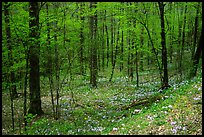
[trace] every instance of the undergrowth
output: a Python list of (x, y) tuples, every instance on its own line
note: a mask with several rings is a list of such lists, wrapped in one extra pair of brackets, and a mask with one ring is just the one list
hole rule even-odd
[[(45, 91), (42, 99), (42, 107), (45, 113), (42, 117), (32, 121), (33, 116), (29, 116), (29, 120), (30, 124), (28, 124), (26, 132), (23, 129), (23, 104), (23, 99), (21, 98), (15, 100), (15, 109), (18, 110), (15, 114), (15, 120), (18, 121), (14, 133), (4, 123), (2, 131), (6, 134), (17, 134), (40, 135), (65, 135), (69, 134), (78, 135), (105, 135), (110, 134), (117, 135), (122, 134), (126, 135), (139, 134), (168, 134), (172, 135), (177, 134), (202, 134), (202, 87), (201, 78), (198, 77), (190, 81), (184, 81), (180, 83), (172, 83), (171, 88), (161, 93), (158, 92), (158, 88), (157, 86), (159, 82), (154, 82), (144, 83), (137, 87), (135, 81), (129, 82), (127, 77), (120, 74), (116, 73), (111, 83), (107, 83), (108, 77), (99, 77), (98, 88), (93, 89), (87, 84), (78, 84), (83, 81), (88, 83), (86, 76), (80, 76), (72, 83), (68, 83), (76, 86), (64, 86), (60, 93), (60, 118), (55, 121), (52, 115), (51, 97), (46, 95)], [(7, 120), (11, 123), (10, 116), (11, 112), (3, 104), (3, 121)], [(4, 100), (4, 104), (10, 104), (9, 100)]]

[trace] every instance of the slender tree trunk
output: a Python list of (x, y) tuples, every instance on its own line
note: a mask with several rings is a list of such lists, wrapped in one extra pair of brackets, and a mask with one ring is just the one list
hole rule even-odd
[(203, 34), (203, 30), (202, 30), (199, 42), (197, 45), (197, 47), (196, 51), (194, 55), (193, 61), (193, 65), (191, 69), (190, 76), (190, 78), (192, 78), (196, 76), (198, 66), (200, 57), (202, 52), (202, 48), (203, 42), (202, 40), (203, 36), (202, 38)]
[[(97, 80), (96, 82), (97, 76), (97, 42), (96, 44), (97, 38), (97, 15), (95, 11), (94, 15), (91, 15), (90, 18), (90, 24), (91, 40), (91, 50), (90, 54), (91, 54), (90, 58), (91, 56), (90, 61), (90, 72), (91, 74), (90, 77), (91, 75), (90, 79), (90, 83), (94, 88), (97, 87)], [(92, 9), (96, 8), (96, 4), (98, 3), (95, 2), (90, 2), (90, 8)]]
[(195, 25), (194, 32), (194, 38), (193, 42), (192, 55), (192, 61), (194, 58), (195, 49), (197, 41), (198, 25), (198, 16), (200, 4), (200, 2), (198, 2), (196, 14), (195, 21), (194, 27)]
[(113, 55), (114, 50), (113, 52), (114, 48), (113, 50), (114, 44), (114, 31), (113, 26), (114, 20), (113, 22), (113, 18), (111, 15), (111, 29), (110, 27), (111, 35), (111, 44), (110, 42), (111, 48), (111, 62), (113, 67), (114, 61), (114, 53)]
[(183, 26), (182, 39), (181, 47), (181, 51), (180, 54), (181, 52), (179, 65), (180, 71), (181, 72), (180, 75), (181, 80), (182, 80), (183, 70), (184, 69), (182, 63), (183, 61), (184, 47), (185, 42), (184, 44), (185, 40), (185, 33), (186, 19), (187, 8), (187, 4), (186, 2), (184, 13), (184, 22)]
[[(9, 65), (10, 67), (13, 66), (13, 60), (12, 51), (11, 36), (10, 23), (10, 19), (9, 15), (10, 17), (9, 8), (10, 4), (7, 2), (5, 2), (4, 7), (5, 22), (6, 28), (5, 26), (6, 30), (6, 37), (7, 45), (9, 52), (8, 50), (8, 55)], [(15, 83), (15, 74), (13, 70), (10, 70), (9, 75), (9, 81), (10, 85), (9, 83), (10, 87), (9, 85), (10, 88), (9, 89), (11, 93), (11, 98), (15, 98), (18, 97), (18, 96)]]
[[(6, 37), (8, 49), (9, 51), (8, 50), (8, 55), (9, 65), (10, 67), (13, 66), (12, 48), (11, 43), (11, 33), (10, 28), (9, 11), (9, 6), (10, 6), (8, 2), (5, 2), (4, 5), (4, 13), (5, 17), (6, 31)], [(14, 121), (15, 123), (14, 118), (14, 108), (13, 101), (14, 97), (18, 97), (17, 96), (16, 86), (14, 85), (15, 81), (15, 76), (13, 70), (10, 70), (9, 73), (9, 87), (10, 97), (11, 105), (10, 103), (11, 111), (12, 126), (13, 132), (15, 128)]]
[(105, 11), (105, 19), (104, 17), (105, 22), (105, 26), (106, 38), (106, 45), (107, 49), (106, 56), (106, 65), (108, 69), (109, 59), (109, 37), (107, 24), (106, 19), (106, 9)]
[(28, 113), (41, 115), (41, 114), (45, 113), (42, 110), (41, 106), (40, 89), (40, 83), (39, 64), (39, 56), (40, 52), (39, 41), (39, 7), (38, 2), (30, 2), (29, 9), (29, 14), (30, 18), (29, 25), (30, 30), (29, 34), (30, 40), (30, 53), (29, 57), (30, 67), (30, 77), (29, 81), (30, 93), (30, 107)]
[(103, 21), (102, 32), (102, 42), (101, 40), (102, 46), (102, 69), (104, 72), (105, 66), (105, 52), (104, 54), (105, 50), (105, 45), (104, 41), (105, 43), (104, 38), (104, 33), (105, 25)]
[(123, 60), (124, 52), (123, 54), (124, 50), (124, 42), (123, 31), (122, 29), (121, 36), (121, 52), (120, 56), (121, 56), (120, 69), (120, 73), (122, 71), (124, 66), (123, 65)]
[[(143, 26), (141, 29), (141, 33), (140, 40), (141, 46), (140, 46), (141, 48), (141, 50), (144, 44), (144, 37), (143, 36), (144, 30)], [(144, 70), (143, 65), (143, 54), (144, 53), (140, 52), (140, 70), (143, 71)]]
[[(177, 67), (178, 75), (179, 73), (181, 77), (181, 74), (182, 72), (181, 73), (182, 69), (180, 68), (181, 56), (181, 44), (182, 30), (181, 32), (182, 26), (182, 22), (180, 21), (180, 17), (181, 13), (179, 9), (178, 12), (178, 16), (177, 14), (178, 18), (178, 39), (177, 54)], [(179, 76), (178, 78), (180, 78)], [(181, 79), (180, 80), (181, 82)]]
[(158, 4), (159, 4), (160, 13), (161, 29), (161, 38), (162, 52), (162, 56), (163, 72), (164, 74), (163, 79), (163, 83), (162, 85), (166, 87), (169, 87), (168, 80), (168, 76), (167, 61), (167, 53), (166, 44), (165, 31), (164, 16), (164, 8), (165, 4), (164, 6), (163, 2), (159, 2)]
[[(56, 88), (55, 86), (56, 90), (56, 108), (55, 112), (56, 120), (58, 120), (59, 116), (59, 79), (60, 81), (59, 72), (59, 60), (58, 53), (59, 55), (58, 51), (58, 47), (57, 40), (58, 42), (57, 33), (57, 29), (58, 31), (57, 26), (58, 28), (57, 24), (58, 22), (56, 21), (58, 20), (54, 21), (54, 32), (56, 33), (54, 33), (55, 49), (55, 68), (56, 72), (55, 74), (56, 84)], [(54, 5), (54, 8), (57, 9), (58, 9), (58, 6), (56, 2)], [(55, 11), (57, 14), (57, 10)]]
[[(116, 42), (115, 53), (113, 60), (112, 70), (111, 77), (110, 76), (109, 82), (113, 81), (112, 80), (115, 68), (118, 51), (118, 47), (119, 37), (119, 28), (120, 24), (118, 24), (117, 38)], [(120, 21), (119, 20), (119, 22), (120, 22)]]
[(52, 106), (53, 116), (55, 119), (55, 110), (54, 101), (53, 88), (54, 90), (53, 81), (53, 67), (52, 63), (53, 65), (52, 53), (50, 45), (51, 44), (50, 39), (50, 30), (49, 15), (49, 6), (47, 2), (46, 4), (47, 20), (47, 45), (48, 43), (47, 49), (48, 53), (47, 64), (47, 72), (49, 80), (50, 89), (51, 97)]
[(84, 14), (83, 16), (84, 10), (84, 4), (82, 1), (80, 4), (80, 18), (81, 22), (80, 33), (80, 67), (81, 75), (85, 74), (84, 73), (84, 55), (82, 54), (84, 54), (83, 50), (85, 50), (83, 48), (84, 44), (83, 46), (84, 40), (83, 32), (84, 24)]

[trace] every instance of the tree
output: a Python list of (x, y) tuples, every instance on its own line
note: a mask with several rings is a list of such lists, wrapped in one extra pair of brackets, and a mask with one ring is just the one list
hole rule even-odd
[[(6, 42), (9, 52), (8, 50), (8, 54), (9, 66), (12, 67), (13, 65), (12, 49), (11, 38), (10, 24), (9, 15), (9, 8), (10, 4), (7, 2), (5, 2), (4, 5), (4, 12), (5, 18), (6, 32), (6, 36), (7, 44)], [(12, 126), (14, 132), (14, 114), (13, 99), (17, 97), (18, 95), (16, 89), (16, 85), (14, 85), (15, 81), (15, 75), (13, 70), (10, 70), (9, 73), (9, 89), (10, 95), (11, 105), (11, 109), (12, 117), (11, 115), (12, 121)]]
[(80, 52), (79, 50), (80, 54), (80, 69), (81, 75), (84, 75), (85, 71), (84, 70), (84, 51), (83, 53), (84, 47), (83, 49), (84, 45), (83, 46), (84, 42), (84, 38), (83, 33), (84, 25), (84, 21), (85, 19), (83, 13), (84, 15), (84, 3), (82, 2), (80, 2), (80, 19), (81, 23), (80, 30)]
[(30, 73), (29, 80), (30, 98), (30, 107), (28, 113), (40, 115), (44, 113), (41, 107), (40, 88), (40, 83), (39, 64), (39, 52), (40, 54), (39, 45), (39, 7), (38, 2), (30, 2), (29, 5), (29, 18), (30, 16), (29, 25), (29, 29), (30, 29), (29, 33), (30, 43), (29, 53)]
[(53, 88), (54, 88), (53, 85), (53, 64), (52, 53), (50, 45), (51, 45), (50, 31), (49, 14), (49, 7), (48, 3), (46, 3), (46, 7), (47, 21), (47, 50), (48, 54), (47, 59), (47, 64), (46, 68), (47, 68), (46, 72), (48, 75), (49, 82), (50, 86), (51, 100), (52, 104), (52, 108), (54, 119), (55, 117), (55, 112), (54, 103)]
[[(4, 7), (5, 23), (6, 27), (5, 27), (6, 29), (6, 33), (7, 47), (9, 51), (8, 54), (9, 66), (12, 67), (14, 63), (13, 62), (12, 48), (11, 37), (10, 22), (9, 15), (10, 17), (9, 8), (10, 4), (7, 2), (5, 2)], [(9, 85), (10, 89), (9, 89), (11, 94), (11, 98), (16, 98), (18, 96), (15, 83), (15, 74), (13, 70), (12, 69), (8, 72), (10, 73), (9, 76), (9, 83), (10, 83)]]
[[(91, 54), (90, 57), (90, 83), (92, 86), (93, 87), (97, 87), (97, 80), (96, 82), (97, 78), (97, 45), (96, 40), (97, 42), (97, 36), (96, 38), (97, 34), (96, 35), (97, 31), (97, 15), (95, 10), (94, 15), (91, 15), (90, 18), (90, 25), (91, 39), (90, 54)], [(94, 2), (90, 2), (90, 8), (92, 12), (96, 7), (96, 4), (98, 3)]]
[(195, 54), (194, 53), (193, 63), (190, 74), (190, 78), (192, 78), (196, 76), (196, 74), (199, 62), (202, 51), (202, 43), (203, 45), (202, 40), (203, 32), (202, 30), (199, 42), (199, 44), (197, 44), (197, 48)]
[(164, 8), (165, 4), (162, 2), (158, 2), (159, 6), (160, 13), (161, 29), (161, 37), (162, 53), (162, 60), (163, 74), (164, 74), (163, 77), (163, 84), (161, 84), (165, 87), (168, 87), (169, 86), (168, 81), (168, 76), (167, 61), (167, 55), (166, 42), (165, 31), (164, 16)]

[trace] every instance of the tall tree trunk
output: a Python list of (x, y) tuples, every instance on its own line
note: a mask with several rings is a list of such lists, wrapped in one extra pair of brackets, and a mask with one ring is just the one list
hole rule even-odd
[(185, 33), (186, 19), (187, 8), (187, 4), (186, 2), (184, 13), (184, 22), (183, 27), (182, 31), (183, 29), (182, 36), (181, 50), (180, 54), (181, 52), (180, 57), (179, 68), (181, 73), (180, 74), (181, 81), (182, 81), (183, 69), (183, 64), (182, 66), (183, 58), (184, 50), (184, 46), (185, 42), (184, 44), (185, 40)]
[[(140, 40), (141, 46), (140, 46), (141, 48), (141, 50), (144, 44), (144, 37), (143, 36), (144, 30), (143, 26), (141, 29), (141, 33)], [(144, 53), (140, 52), (140, 70), (143, 71), (144, 70), (143, 65), (143, 54)]]
[(114, 20), (113, 22), (113, 18), (111, 15), (111, 29), (110, 27), (111, 35), (111, 44), (110, 42), (111, 50), (111, 62), (113, 67), (114, 61), (114, 53), (113, 55), (114, 50), (113, 52), (114, 48), (113, 49), (114, 45), (114, 30), (113, 26)]
[(46, 3), (46, 7), (47, 19), (47, 45), (48, 43), (47, 50), (48, 54), (47, 61), (47, 72), (49, 80), (50, 89), (51, 97), (52, 106), (53, 116), (55, 119), (55, 112), (54, 101), (53, 88), (54, 90), (53, 81), (53, 64), (52, 53), (50, 45), (51, 44), (50, 39), (50, 30), (49, 15), (49, 7), (48, 3)]
[(83, 48), (84, 44), (83, 46), (84, 40), (83, 32), (84, 24), (84, 14), (83, 16), (84, 12), (84, 4), (82, 1), (80, 4), (80, 18), (81, 22), (80, 31), (80, 71), (82, 76), (84, 73), (84, 57), (83, 53), (84, 55), (83, 50)]
[[(90, 60), (90, 74), (91, 72), (90, 77), (91, 75), (90, 79), (90, 83), (94, 88), (97, 87), (97, 36), (96, 38), (97, 34), (97, 17), (96, 10), (93, 16), (92, 14), (90, 17), (90, 24), (91, 40), (91, 50), (90, 55), (91, 53)], [(97, 2), (90, 2), (90, 7), (93, 11), (96, 7)]]
[(102, 32), (102, 68), (103, 72), (105, 68), (105, 46), (104, 33), (105, 25), (103, 21)]
[(105, 26), (106, 38), (106, 46), (107, 50), (106, 55), (106, 65), (108, 69), (109, 59), (109, 40), (108, 29), (106, 19), (106, 9), (105, 11), (105, 17), (104, 18), (105, 22)]
[[(10, 27), (9, 12), (9, 8), (10, 4), (7, 2), (5, 2), (4, 5), (4, 11), (5, 19), (6, 31), (6, 35), (7, 45), (9, 52), (8, 50), (8, 55), (9, 65), (10, 67), (13, 66), (12, 48), (11, 43), (11, 34)], [(11, 111), (12, 126), (13, 132), (15, 128), (13, 127), (15, 126), (14, 123), (14, 110), (13, 101), (14, 97), (17, 97), (16, 85), (14, 85), (15, 81), (15, 75), (12, 69), (11, 71), (10, 69), (9, 74), (9, 87), (10, 97), (11, 105), (10, 103)]]
[(124, 54), (123, 51), (124, 53), (124, 36), (123, 38), (124, 34), (123, 36), (123, 31), (122, 29), (121, 36), (121, 47), (120, 60), (120, 73), (123, 69), (123, 60), (124, 56), (123, 58)]
[[(60, 77), (59, 74), (60, 76), (59, 72), (60, 74), (59, 67), (59, 60), (58, 53), (59, 55), (58, 50), (58, 45), (57, 40), (58, 42), (57, 33), (58, 29), (57, 22), (58, 24), (57, 20), (55, 20), (53, 26), (54, 24), (54, 30), (55, 34), (54, 32), (55, 49), (55, 68), (56, 72), (55, 73), (56, 85), (55, 89), (56, 87), (56, 109), (55, 111), (56, 115), (55, 113), (56, 118), (54, 119), (58, 120), (60, 114), (59, 113), (59, 87), (60, 89), (59, 84)], [(55, 13), (57, 14), (58, 5), (57, 4), (59, 3), (54, 3), (54, 8), (56, 9)]]
[(182, 32), (181, 31), (182, 27), (181, 29), (182, 25), (182, 24), (180, 20), (180, 15), (179, 17), (180, 13), (178, 13), (178, 41), (177, 54), (177, 66), (178, 74), (182, 74), (181, 73), (182, 70), (178, 67), (180, 67), (179, 64), (179, 63), (181, 60), (181, 34)]
[[(115, 53), (113, 60), (112, 69), (111, 78), (110, 76), (109, 82), (113, 81), (112, 80), (115, 68), (118, 51), (118, 47), (119, 37), (119, 28), (120, 24), (118, 24), (117, 38), (116, 42)], [(120, 22), (120, 21), (119, 20), (119, 22)]]
[(191, 69), (190, 76), (190, 78), (192, 78), (196, 76), (198, 66), (200, 57), (202, 52), (202, 47), (203, 43), (202, 39), (203, 37), (202, 38), (203, 34), (203, 30), (202, 30), (199, 42), (199, 44), (197, 44), (197, 47), (196, 51), (194, 55), (193, 61), (193, 65)]
[(166, 44), (165, 31), (164, 16), (164, 6), (165, 6), (163, 2), (158, 2), (159, 6), (160, 13), (161, 29), (161, 38), (162, 52), (162, 56), (163, 72), (164, 75), (163, 76), (163, 81), (162, 85), (165, 87), (169, 87), (168, 80), (168, 76), (167, 61), (167, 53)]
[[(8, 53), (9, 66), (12, 67), (13, 65), (12, 47), (11, 40), (11, 36), (10, 23), (10, 19), (9, 15), (10, 17), (9, 8), (10, 4), (7, 2), (5, 2), (4, 7), (5, 22), (6, 28), (5, 26), (6, 30), (6, 38), (8, 50), (9, 50)], [(9, 75), (9, 81), (10, 85), (9, 83), (10, 87), (9, 85), (10, 88), (9, 89), (11, 93), (11, 98), (15, 98), (18, 97), (18, 96), (15, 83), (15, 74), (13, 70), (10, 70)]]
[(200, 4), (200, 2), (198, 2), (196, 14), (195, 20), (194, 24), (195, 22), (194, 27), (195, 25), (194, 32), (194, 38), (193, 42), (192, 55), (192, 61), (194, 59), (194, 55), (197, 41), (198, 25), (198, 16)]
[(30, 107), (28, 113), (41, 115), (42, 114), (44, 113), (41, 107), (40, 88), (40, 83), (39, 64), (39, 56), (40, 52), (39, 35), (39, 7), (38, 2), (30, 2), (29, 5), (29, 16), (30, 18), (29, 23), (30, 33), (29, 31), (30, 45), (30, 56), (29, 54), (30, 70), (29, 84), (30, 92)]

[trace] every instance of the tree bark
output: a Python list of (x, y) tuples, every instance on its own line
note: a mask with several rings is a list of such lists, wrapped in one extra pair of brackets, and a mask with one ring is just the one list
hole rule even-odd
[(40, 83), (39, 64), (39, 56), (40, 52), (39, 35), (39, 7), (38, 2), (30, 2), (29, 5), (29, 16), (30, 18), (29, 23), (30, 33), (29, 31), (30, 43), (30, 49), (29, 47), (30, 53), (29, 59), (30, 65), (30, 75), (29, 79), (30, 97), (30, 107), (28, 113), (41, 115), (42, 114), (44, 113), (41, 107), (40, 88)]
[(83, 46), (84, 40), (83, 32), (84, 26), (84, 14), (83, 16), (84, 10), (84, 4), (82, 1), (80, 4), (80, 18), (81, 22), (80, 31), (80, 71), (82, 76), (84, 73), (84, 57), (83, 53), (84, 55), (83, 48), (84, 44)]
[[(97, 15), (95, 11), (94, 15), (91, 15), (90, 18), (90, 24), (91, 40), (91, 50), (90, 55), (91, 53), (90, 60), (90, 74), (91, 72), (90, 77), (91, 75), (90, 79), (90, 83), (94, 88), (97, 87), (97, 42), (96, 44), (97, 38)], [(92, 9), (96, 8), (96, 6), (97, 2), (90, 2), (90, 8)]]
[(161, 38), (162, 52), (162, 56), (163, 72), (164, 75), (163, 76), (163, 81), (162, 85), (166, 87), (168, 87), (169, 86), (168, 81), (168, 76), (167, 61), (167, 53), (166, 44), (165, 31), (164, 16), (164, 8), (165, 4), (164, 6), (163, 2), (158, 2), (160, 11), (160, 15), (161, 27)]
[(202, 38), (203, 34), (203, 30), (202, 30), (199, 42), (199, 44), (197, 44), (197, 48), (195, 53), (194, 56), (193, 60), (193, 64), (190, 74), (190, 78), (192, 78), (196, 76), (198, 66), (200, 57), (202, 52), (202, 47), (203, 43)]
[[(13, 65), (12, 47), (11, 40), (11, 36), (10, 23), (10, 19), (9, 15), (10, 17), (9, 8), (10, 4), (7, 2), (5, 2), (4, 7), (5, 22), (6, 28), (5, 26), (6, 30), (6, 38), (8, 50), (9, 50), (8, 53), (9, 66), (12, 67)], [(10, 70), (9, 75), (9, 81), (10, 85), (9, 83), (10, 87), (9, 85), (10, 88), (9, 89), (11, 93), (11, 98), (15, 98), (18, 97), (18, 96), (15, 83), (15, 74), (13, 70)]]

